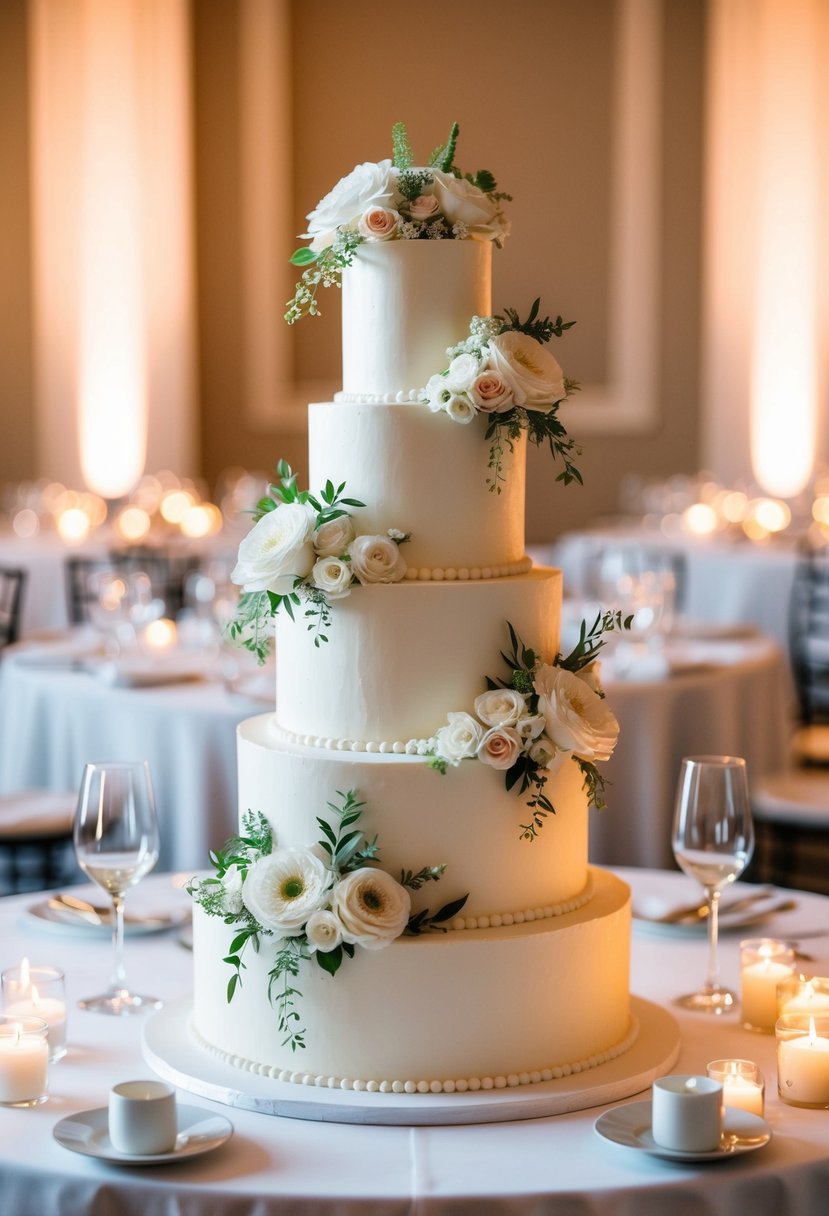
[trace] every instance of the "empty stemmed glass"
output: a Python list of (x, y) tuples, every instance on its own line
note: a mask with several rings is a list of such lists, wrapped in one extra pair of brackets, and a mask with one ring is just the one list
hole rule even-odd
[(75, 854), (82, 869), (111, 896), (114, 916), (113, 938), (115, 965), (110, 987), (106, 993), (79, 1001), (79, 1008), (117, 1015), (123, 1015), (161, 1006), (156, 998), (137, 995), (127, 988), (123, 957), (125, 892), (155, 867), (159, 853), (159, 834), (149, 767), (146, 762), (87, 763), (83, 776), (73, 830)]
[(699, 990), (676, 999), (677, 1004), (700, 1011), (721, 1014), (734, 1008), (736, 995), (720, 985), (717, 950), (719, 901), (722, 889), (737, 878), (746, 867), (753, 851), (754, 839), (745, 759), (729, 756), (699, 756), (682, 759), (677, 790), (673, 827), (672, 848), (679, 867), (702, 884), (707, 902), (708, 954), (707, 983)]

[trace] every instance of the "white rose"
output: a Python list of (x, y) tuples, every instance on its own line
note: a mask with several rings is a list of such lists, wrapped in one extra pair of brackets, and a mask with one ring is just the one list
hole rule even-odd
[(321, 525), (313, 534), (312, 538), (315, 550), (319, 557), (339, 557), (346, 552), (349, 544), (354, 537), (354, 528), (351, 518), (347, 515), (342, 515)]
[(480, 366), (480, 361), (476, 356), (470, 353), (462, 353), (453, 358), (444, 379), (445, 384), (454, 392), (459, 393), (465, 392), (469, 389), (478, 373)]
[(364, 535), (356, 538), (349, 547), (352, 573), (362, 584), (385, 583), (398, 582), (406, 576), (407, 564), (397, 543), (388, 536), (376, 535)]
[(242, 586), (245, 592), (268, 590), (283, 596), (293, 590), (295, 578), (306, 578), (316, 560), (311, 539), (315, 517), (313, 509), (308, 504), (284, 503), (262, 516), (240, 544), (237, 563), (231, 575), (232, 582)]
[(604, 761), (609, 759), (615, 747), (619, 730), (618, 722), (605, 701), (589, 687), (585, 680), (563, 668), (544, 665), (537, 672), (534, 683), (539, 699), (539, 711), (544, 715), (546, 733), (556, 747), (588, 762)]
[(271, 930), (285, 937), (298, 936), (312, 913), (318, 910), (326, 898), (332, 876), (321, 859), (311, 851), (283, 848), (260, 858), (249, 868), (242, 890), (242, 899), (251, 914), (264, 929)]
[(489, 362), (492, 370), (497, 373), (512, 390), (516, 405), (547, 412), (566, 395), (562, 370), (555, 358), (537, 341), (526, 334), (511, 329), (489, 340)]
[(341, 559), (333, 557), (326, 557), (317, 561), (311, 572), (311, 582), (331, 600), (335, 600), (349, 595), (353, 578), (350, 564)]
[(305, 931), (310, 952), (318, 951), (322, 953), (327, 953), (337, 948), (342, 943), (342, 926), (336, 916), (328, 910), (322, 909), (311, 914), (305, 926)]
[(441, 374), (435, 374), (429, 380), (423, 392), (428, 401), (431, 412), (438, 412), (445, 409), (453, 394), (447, 383), (446, 377)]
[(370, 949), (380, 949), (402, 934), (408, 922), (411, 906), (409, 892), (384, 871), (369, 867), (364, 867), (347, 874), (335, 885), (331, 894), (331, 908), (341, 923), (344, 942)]
[(361, 164), (340, 180), (307, 217), (308, 229), (303, 238), (313, 238), (328, 234), (333, 234), (338, 227), (355, 223), (360, 215), (372, 206), (382, 207), (391, 200), (393, 189), (391, 178), (391, 161), (387, 159), (377, 164), (366, 162)]
[(475, 757), (484, 733), (479, 723), (470, 715), (464, 712), (449, 712), (447, 725), (440, 728), (436, 733), (437, 755), (456, 766), (464, 758)]
[(441, 210), (437, 200), (433, 194), (422, 194), (408, 203), (408, 210), (412, 220), (424, 221), (432, 218)]
[(465, 425), (471, 422), (477, 414), (474, 406), (468, 397), (455, 394), (452, 394), (444, 407), (445, 411), (453, 421)]
[(522, 752), (523, 746), (521, 738), (513, 727), (493, 727), (484, 735), (478, 748), (477, 755), (479, 760), (499, 770), (509, 769), (515, 764)]
[(478, 409), (484, 412), (505, 412), (511, 408), (514, 402), (513, 392), (500, 375), (490, 370), (486, 370), (478, 374), (469, 389), (469, 395)]
[(400, 216), (396, 211), (383, 207), (373, 207), (363, 213), (358, 222), (357, 229), (360, 234), (367, 239), (376, 240), (387, 240), (392, 238), (396, 233), (399, 223)]
[(489, 726), (511, 726), (516, 723), (520, 715), (524, 712), (526, 705), (525, 698), (515, 690), (498, 688), (479, 695), (474, 701), (474, 710), (479, 719)]
[(466, 225), (470, 237), (481, 239), (494, 239), (502, 234), (497, 205), (476, 186), (467, 180), (439, 170), (433, 170), (434, 193), (443, 214), (450, 224), (460, 223)]

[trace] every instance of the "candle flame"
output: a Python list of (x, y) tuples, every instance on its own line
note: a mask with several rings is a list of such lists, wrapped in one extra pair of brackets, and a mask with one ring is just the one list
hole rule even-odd
[(37, 987), (34, 985), (32, 985), (31, 992), (31, 1002), (34, 1007), (39, 1007), (40, 999)]

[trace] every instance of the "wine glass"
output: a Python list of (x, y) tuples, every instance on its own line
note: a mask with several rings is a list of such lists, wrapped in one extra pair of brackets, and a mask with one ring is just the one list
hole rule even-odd
[(127, 989), (123, 957), (124, 921), (124, 899), (126, 890), (141, 880), (157, 863), (159, 852), (159, 834), (149, 767), (146, 762), (86, 763), (81, 784), (73, 831), (75, 854), (82, 869), (111, 896), (114, 916), (113, 940), (115, 964), (111, 985), (106, 993), (79, 1001), (79, 1008), (117, 1015), (123, 1015), (161, 1006), (156, 998), (137, 995)]
[(672, 848), (679, 867), (702, 884), (707, 902), (708, 952), (708, 975), (703, 989), (676, 999), (677, 1004), (700, 1011), (721, 1014), (734, 1008), (736, 995), (720, 985), (717, 953), (719, 901), (722, 889), (741, 874), (751, 857), (754, 841), (745, 759), (729, 756), (685, 757), (681, 762), (673, 825)]

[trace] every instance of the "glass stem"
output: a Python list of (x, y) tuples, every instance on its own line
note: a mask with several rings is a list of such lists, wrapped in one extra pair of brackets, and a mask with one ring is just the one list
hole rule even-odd
[(719, 989), (718, 939), (718, 915), (720, 895), (719, 889), (714, 889), (707, 892), (709, 909), (708, 922), (708, 968), (707, 987), (715, 991)]
[(126, 989), (126, 980), (123, 956), (124, 950), (124, 897), (120, 894), (112, 894), (112, 898), (114, 914), (113, 942), (114, 954), (114, 971), (112, 979), (112, 989), (117, 990)]

